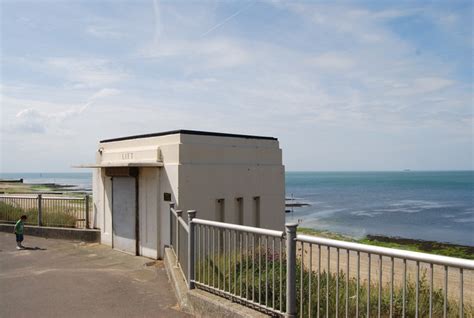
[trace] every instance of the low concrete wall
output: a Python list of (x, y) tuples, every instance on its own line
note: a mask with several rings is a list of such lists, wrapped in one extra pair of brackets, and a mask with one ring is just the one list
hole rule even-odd
[[(79, 229), (71, 228), (51, 227), (47, 227), (29, 226), (25, 225), (24, 230), (25, 235), (37, 236), (47, 238), (62, 239), (73, 240), (77, 240), (87, 242), (100, 242), (100, 230), (96, 229)], [(0, 224), (0, 232), (14, 233), (14, 224)]]
[(197, 317), (217, 317), (234, 318), (268, 317), (267, 315), (231, 301), (227, 299), (199, 289), (189, 290), (188, 289), (181, 270), (175, 266), (176, 260), (174, 252), (169, 248), (165, 248), (165, 254), (164, 261), (166, 269), (172, 285), (175, 291), (181, 309)]

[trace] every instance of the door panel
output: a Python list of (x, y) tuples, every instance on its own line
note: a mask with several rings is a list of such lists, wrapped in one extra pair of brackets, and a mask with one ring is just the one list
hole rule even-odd
[(136, 251), (136, 230), (135, 226), (136, 218), (136, 197), (135, 178), (131, 177), (113, 177), (113, 194), (112, 221), (113, 225), (113, 248), (126, 252), (131, 253), (135, 255)]

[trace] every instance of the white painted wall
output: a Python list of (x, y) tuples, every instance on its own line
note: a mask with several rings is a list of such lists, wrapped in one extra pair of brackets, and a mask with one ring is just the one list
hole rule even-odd
[(179, 184), (180, 200), (180, 208), (184, 210), (191, 209), (198, 209), (197, 218), (216, 220), (216, 199), (225, 199), (225, 222), (238, 223), (238, 214), (235, 201), (238, 197), (243, 197), (244, 213), (244, 225), (255, 226), (254, 219), (253, 203), (254, 197), (260, 197), (260, 224), (262, 228), (284, 230), (284, 168), (282, 164), (281, 151), (278, 146), (278, 141), (269, 140), (183, 135), (181, 141)]
[(92, 213), (90, 221), (90, 226), (93, 228), (102, 228), (102, 224), (100, 218), (103, 213), (100, 211), (103, 211), (103, 188), (101, 178), (101, 169), (93, 169), (92, 174), (92, 191), (94, 195), (92, 197)]
[(102, 176), (101, 181), (102, 181), (103, 191), (102, 193), (103, 197), (103, 213), (101, 218), (102, 222), (102, 228), (101, 243), (107, 245), (112, 246), (112, 202), (112, 179), (106, 176), (103, 168), (101, 172)]
[(159, 201), (160, 190), (159, 173), (157, 168), (142, 168), (140, 170), (138, 179), (139, 183), (138, 191), (139, 197), (138, 203), (139, 205), (139, 245), (140, 247), (139, 254), (145, 256), (156, 259), (158, 256), (158, 236), (157, 231), (158, 227)]
[(160, 216), (158, 229), (159, 245), (159, 255), (161, 258), (164, 254), (164, 246), (169, 244), (170, 242), (169, 238), (170, 234), (170, 203), (163, 200), (164, 193), (171, 193), (172, 197), (172, 201), (179, 205), (178, 181), (178, 172), (179, 174), (178, 164), (172, 164), (170, 165), (166, 165), (162, 168), (159, 169), (160, 173), (160, 211), (159, 216)]

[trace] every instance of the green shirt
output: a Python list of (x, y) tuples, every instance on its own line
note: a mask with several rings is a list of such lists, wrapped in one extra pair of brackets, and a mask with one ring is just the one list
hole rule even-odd
[(15, 223), (14, 231), (15, 229), (15, 234), (23, 234), (24, 228), (24, 224), (22, 220), (18, 220), (16, 224)]

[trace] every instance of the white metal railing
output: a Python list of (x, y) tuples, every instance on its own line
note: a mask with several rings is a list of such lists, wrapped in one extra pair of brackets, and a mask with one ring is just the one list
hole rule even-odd
[[(311, 316), (340, 316), (350, 317), (354, 316), (425, 317), (453, 316), (457, 310), (458, 317), (464, 317), (464, 271), (474, 271), (474, 261), (450, 257), (368, 245), (298, 234), (296, 240), (299, 246), (300, 277), (298, 287), (300, 295), (299, 312)], [(435, 267), (441, 267), (442, 278), (434, 279)], [(448, 285), (448, 277), (453, 277), (453, 271), (458, 271), (458, 276), (452, 284)], [(448, 294), (449, 287), (455, 287), (457, 292), (453, 293)], [(356, 267), (355, 274), (350, 266), (355, 263)], [(429, 276), (429, 282), (425, 282), (425, 273)], [(473, 288), (471, 278), (469, 292)], [(472, 295), (469, 306), (472, 310)], [(412, 264), (407, 269), (407, 262)], [(420, 279), (420, 271), (424, 273)], [(323, 275), (324, 283), (320, 283)], [(365, 301), (361, 302), (362, 295)], [(341, 249), (343, 257), (341, 261)]]
[(284, 232), (194, 218), (191, 223), (195, 229), (195, 273), (193, 277), (196, 285), (202, 288), (275, 314), (285, 314), (283, 304), (286, 296), (283, 277), (286, 270), (282, 255), (284, 251)]
[(89, 228), (90, 223), (91, 201), (89, 195), (82, 197), (70, 197), (39, 194), (35, 195), (11, 194), (0, 194), (0, 221), (9, 223), (16, 222), (21, 215), (28, 215), (27, 224), (35, 224), (39, 226), (78, 227), (76, 228)]
[(186, 281), (189, 283), (188, 274), (187, 268), (189, 267), (188, 254), (187, 252), (188, 248), (189, 228), (182, 216), (184, 211), (175, 208), (174, 203), (170, 203), (170, 247), (172, 247), (176, 255), (176, 262), (175, 266), (180, 268)]
[[(177, 266), (181, 267), (189, 289), (197, 287), (274, 315), (284, 315), (288, 317), (337, 317), (341, 316), (350, 317), (419, 317), (464, 316), (467, 307), (467, 315), (472, 315), (474, 261), (442, 256), (381, 247), (296, 234), (297, 224), (286, 224), (285, 232), (195, 218), (197, 211), (191, 210), (187, 212), (188, 223), (183, 219), (182, 212), (170, 204), (170, 244), (176, 254)], [(469, 273), (468, 286), (465, 286), (465, 273)], [(428, 284), (424, 278), (428, 272), (429, 278)], [(468, 304), (463, 300), (468, 292)], [(345, 256), (341, 260), (341, 249)]]

